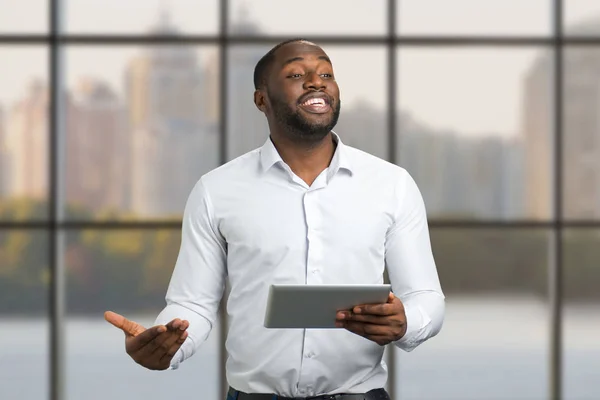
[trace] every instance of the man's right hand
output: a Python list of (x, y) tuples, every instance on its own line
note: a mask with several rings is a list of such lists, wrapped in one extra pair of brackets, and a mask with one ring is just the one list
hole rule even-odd
[(166, 325), (159, 325), (146, 329), (141, 325), (127, 319), (123, 316), (107, 310), (104, 315), (106, 321), (125, 332), (125, 345), (127, 354), (137, 363), (151, 370), (164, 370), (169, 368), (171, 360), (177, 351), (184, 342), (188, 334), (187, 329), (189, 326), (189, 322), (184, 320), (175, 319)]

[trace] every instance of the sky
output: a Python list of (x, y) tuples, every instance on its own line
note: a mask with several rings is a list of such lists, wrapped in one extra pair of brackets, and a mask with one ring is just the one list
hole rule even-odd
[[(398, 51), (398, 77), (399, 105), (419, 119), (438, 129), (456, 130), (468, 135), (494, 133), (506, 136), (514, 135), (519, 129), (524, 75), (544, 49), (533, 47), (470, 48), (458, 47), (404, 47)], [(471, 35), (550, 35), (552, 14), (549, 0), (452, 0), (402, 0), (397, 20), (401, 33), (423, 35), (448, 34)], [(265, 34), (293, 35), (326, 34), (378, 35), (385, 34), (386, 0), (332, 0), (328, 2), (305, 0), (299, 8), (296, 2), (263, 0), (231, 0), (231, 15), (234, 20), (244, 17), (257, 23)], [(173, 22), (185, 33), (212, 34), (218, 31), (218, 0), (69, 0), (64, 3), (63, 25), (66, 32), (91, 34), (100, 32), (141, 34), (156, 22), (161, 6), (170, 10)], [(385, 105), (388, 87), (386, 81), (387, 67), (385, 47), (323, 46), (332, 58), (344, 103), (349, 105), (362, 100), (382, 109)], [(117, 92), (121, 90), (122, 76), (126, 62), (140, 50), (140, 46), (69, 46), (64, 53), (66, 80), (71, 87), (79, 77), (90, 75), (107, 80)], [(47, 50), (42, 46), (0, 46), (0, 103), (11, 103), (22, 95), (26, 82), (33, 76), (47, 77)], [(0, 33), (42, 32), (46, 27), (46, 0), (0, 0)], [(570, 24), (600, 13), (600, 0), (566, 0), (565, 21)], [(195, 46), (203, 63), (215, 48), (210, 46)]]

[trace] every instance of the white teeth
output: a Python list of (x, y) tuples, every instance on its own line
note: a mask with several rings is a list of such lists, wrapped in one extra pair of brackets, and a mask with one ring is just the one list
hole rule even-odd
[(319, 105), (324, 106), (325, 104), (325, 100), (322, 98), (312, 98), (314, 99), (310, 99), (304, 102), (303, 105), (307, 106), (312, 105)]

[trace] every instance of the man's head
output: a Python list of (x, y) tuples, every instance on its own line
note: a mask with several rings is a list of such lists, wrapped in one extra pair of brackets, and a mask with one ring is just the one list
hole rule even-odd
[(311, 143), (323, 139), (337, 123), (341, 107), (339, 89), (334, 77), (332, 64), (329, 58), (319, 46), (302, 39), (294, 39), (279, 44), (272, 49), (257, 63), (254, 73), (255, 94), (254, 99), (256, 106), (266, 115), (271, 131), (277, 130), (294, 140)]

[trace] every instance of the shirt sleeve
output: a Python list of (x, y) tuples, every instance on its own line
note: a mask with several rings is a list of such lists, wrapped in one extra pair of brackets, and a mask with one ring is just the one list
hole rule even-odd
[(193, 189), (188, 199), (183, 217), (181, 245), (180, 249), (166, 295), (166, 306), (157, 317), (156, 324), (166, 324), (176, 318), (189, 320), (188, 337), (173, 358), (169, 369), (177, 369), (180, 363), (194, 354), (197, 349), (207, 338), (218, 317), (218, 308), (224, 292), (226, 273), (226, 242), (215, 228), (212, 204), (201, 179)]
[(420, 192), (414, 180), (405, 170), (398, 185), (398, 189), (396, 193), (397, 205), (394, 222), (388, 231), (385, 244), (386, 256), (386, 266), (393, 292), (404, 304), (407, 321), (407, 329), (405, 335), (393, 344), (406, 351), (411, 351), (440, 331), (443, 324), (445, 309), (445, 298), (442, 291), (431, 247), (426, 212), (424, 202)]

